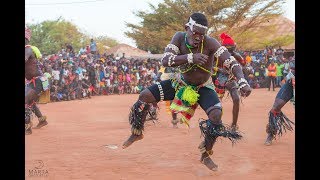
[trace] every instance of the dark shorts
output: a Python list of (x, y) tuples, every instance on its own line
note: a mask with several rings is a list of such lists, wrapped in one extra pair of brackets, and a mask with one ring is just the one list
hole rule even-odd
[(293, 88), (291, 80), (288, 80), (281, 88), (278, 93), (276, 97), (277, 99), (281, 99), (285, 101), (286, 102), (288, 102), (293, 96)]
[(42, 80), (41, 82), (40, 78), (38, 78), (35, 80), (35, 84), (32, 82), (29, 83), (26, 87), (26, 88), (30, 88), (34, 90), (35, 90), (38, 95), (43, 91)]
[[(215, 91), (206, 87), (201, 87), (198, 92), (200, 95), (198, 102), (202, 109), (206, 112), (211, 107), (212, 107), (217, 104), (221, 102), (220, 101)], [(166, 81), (161, 81), (160, 83), (162, 87), (164, 95), (164, 101), (171, 100), (173, 100), (175, 95), (175, 91), (173, 87), (172, 88), (171, 80), (164, 80)], [(160, 100), (160, 92), (157, 84), (153, 84), (152, 86), (148, 87), (148, 88), (151, 92), (157, 101), (158, 103)]]

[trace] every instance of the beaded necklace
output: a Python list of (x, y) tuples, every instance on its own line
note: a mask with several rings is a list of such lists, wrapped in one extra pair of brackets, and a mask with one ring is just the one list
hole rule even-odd
[[(188, 72), (196, 66), (197, 67), (210, 74), (213, 75), (211, 72), (211, 71), (208, 70), (201, 66), (197, 64), (193, 64), (193, 65), (188, 67), (186, 70), (182, 71), (180, 69), (180, 73), (184, 73)], [(192, 47), (192, 46), (188, 44), (187, 39), (187, 34), (185, 34), (185, 44), (187, 47), (190, 53), (192, 53), (191, 49)], [(203, 37), (201, 44), (201, 48), (200, 53), (204, 53), (203, 52), (204, 39)], [(199, 46), (197, 51), (198, 53), (199, 48)]]

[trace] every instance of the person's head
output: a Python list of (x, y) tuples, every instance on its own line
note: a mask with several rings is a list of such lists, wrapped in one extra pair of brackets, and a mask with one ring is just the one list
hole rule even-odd
[(31, 37), (31, 31), (26, 25), (25, 27), (25, 45), (29, 44)]
[(95, 40), (91, 39), (91, 43), (92, 42)]
[(75, 73), (75, 81), (79, 81), (79, 74), (77, 73)]
[(63, 67), (62, 65), (63, 69), (65, 69), (67, 68), (67, 63), (63, 63)]
[(220, 36), (221, 41), (221, 45), (226, 47), (227, 48), (229, 52), (233, 52), (235, 50), (236, 46), (236, 44), (232, 38), (228, 34), (224, 33), (223, 32)]
[(58, 80), (54, 80), (53, 84), (56, 85), (58, 85)]
[(193, 47), (198, 47), (201, 43), (203, 40), (208, 28), (208, 23), (207, 19), (204, 14), (200, 13), (193, 13), (189, 18), (187, 23), (185, 25), (185, 29), (187, 33), (186, 36), (187, 40), (187, 43)]

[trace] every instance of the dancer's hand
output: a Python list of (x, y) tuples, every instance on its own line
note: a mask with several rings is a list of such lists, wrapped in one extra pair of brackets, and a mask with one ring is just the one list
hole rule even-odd
[(193, 63), (196, 64), (203, 65), (207, 62), (208, 58), (208, 56), (204, 54), (200, 53), (195, 53), (197, 54), (193, 54)]

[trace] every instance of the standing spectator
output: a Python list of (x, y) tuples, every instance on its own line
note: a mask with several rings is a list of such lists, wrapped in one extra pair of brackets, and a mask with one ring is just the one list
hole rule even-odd
[(284, 64), (283, 73), (283, 77), (286, 77), (289, 72), (290, 68), (290, 66), (288, 60), (284, 59)]
[(280, 87), (281, 86), (280, 84), (283, 78), (283, 73), (282, 73), (284, 66), (284, 64), (280, 61), (279, 60), (276, 64), (275, 62), (276, 66), (276, 86)]
[(92, 53), (95, 57), (95, 55), (97, 51), (97, 47), (96, 43), (92, 38), (91, 40), (90, 47), (91, 55)]
[(250, 64), (252, 60), (251, 56), (251, 52), (249, 52), (245, 58), (246, 62), (246, 63)]
[(90, 46), (88, 44), (86, 47), (86, 54), (89, 54), (91, 51)]
[(281, 47), (280, 45), (276, 52), (277, 60), (282, 61), (283, 59), (284, 51)]
[(75, 53), (73, 52), (74, 50), (71, 44), (66, 43), (65, 46), (66, 44), (66, 52), (69, 53)]
[(268, 85), (268, 91), (270, 91), (271, 85), (271, 81), (272, 83), (273, 91), (275, 91), (275, 86), (276, 72), (277, 68), (276, 70), (276, 66), (273, 59), (272, 61), (271, 59), (271, 62), (267, 68), (268, 69), (268, 73), (267, 75), (269, 80)]

